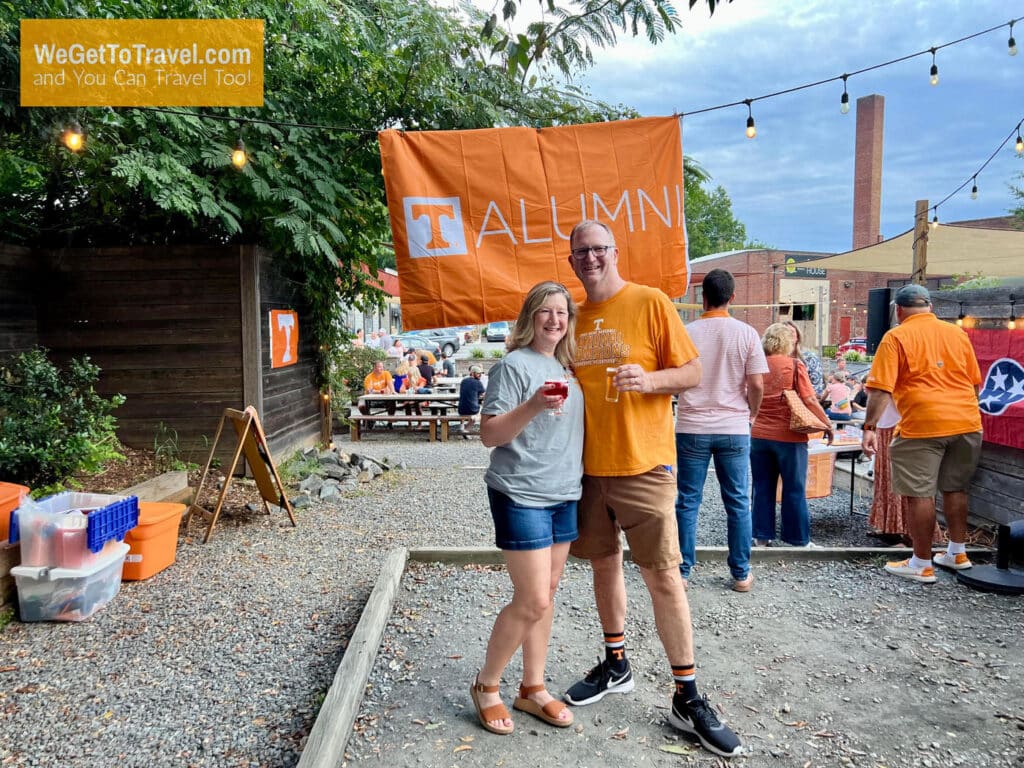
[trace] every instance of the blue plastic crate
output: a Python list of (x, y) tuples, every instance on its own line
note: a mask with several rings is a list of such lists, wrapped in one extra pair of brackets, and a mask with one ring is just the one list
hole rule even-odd
[[(37, 501), (43, 512), (51, 514), (62, 514), (75, 509), (99, 507), (88, 511), (87, 541), (89, 550), (97, 554), (107, 542), (115, 539), (123, 541), (127, 532), (138, 525), (139, 511), (137, 496), (122, 497), (74, 492), (63, 492)], [(21, 537), (18, 520), (18, 509), (12, 512), (9, 539), (11, 544), (17, 543)]]
[(94, 553), (99, 552), (108, 541), (116, 539), (123, 541), (126, 533), (138, 525), (139, 515), (138, 497), (131, 496), (88, 514), (87, 540), (89, 549)]

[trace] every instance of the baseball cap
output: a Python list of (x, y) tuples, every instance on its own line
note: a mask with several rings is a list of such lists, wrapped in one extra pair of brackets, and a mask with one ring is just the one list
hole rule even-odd
[(419, 359), (423, 362), (429, 362), (429, 357), (426, 355), (421, 355)]
[(895, 304), (905, 307), (914, 307), (925, 306), (931, 303), (930, 298), (930, 293), (925, 287), (918, 284), (909, 284), (901, 287), (896, 293), (894, 300)]
[(481, 366), (477, 365), (471, 365), (469, 371), (471, 374), (476, 373), (481, 373), (483, 372), (483, 368)]

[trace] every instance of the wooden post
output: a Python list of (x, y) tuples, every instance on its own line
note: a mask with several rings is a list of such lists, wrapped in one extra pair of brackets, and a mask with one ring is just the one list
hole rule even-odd
[(913, 254), (911, 282), (922, 285), (926, 285), (927, 261), (927, 248), (929, 229), (927, 215), (929, 207), (928, 200), (917, 200), (915, 208)]

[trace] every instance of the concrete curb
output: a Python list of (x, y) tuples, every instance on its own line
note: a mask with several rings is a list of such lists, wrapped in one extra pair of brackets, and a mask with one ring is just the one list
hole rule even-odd
[[(386, 625), (390, 617), (397, 592), (407, 561), (456, 565), (476, 564), (489, 565), (504, 563), (501, 550), (494, 548), (442, 548), (400, 549), (390, 551), (383, 564), (377, 583), (372, 591), (322, 705), (296, 768), (336, 768), (341, 764)], [(911, 554), (910, 548), (819, 548), (809, 549), (781, 546), (777, 547), (754, 547), (751, 552), (751, 561), (788, 560), (857, 560), (878, 557), (894, 558)], [(726, 560), (728, 547), (702, 547), (697, 549), (697, 561)], [(981, 561), (991, 555), (991, 550), (970, 548), (969, 553)], [(623, 556), (629, 561), (630, 554), (627, 548)]]

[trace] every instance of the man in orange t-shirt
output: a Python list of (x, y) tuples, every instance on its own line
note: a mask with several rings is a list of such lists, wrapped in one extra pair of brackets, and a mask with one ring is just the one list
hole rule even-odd
[[(374, 364), (373, 370), (364, 378), (364, 390), (366, 394), (374, 394), (393, 395), (395, 392), (392, 374), (385, 369), (383, 361), (378, 360)], [(366, 400), (357, 406), (362, 414), (369, 415), (371, 403)], [(390, 401), (384, 401), (386, 410), (389, 415), (394, 415), (396, 411), (396, 402)], [(374, 422), (370, 421), (366, 423), (369, 429), (373, 428)], [(389, 429), (394, 425), (388, 423)]]
[(698, 353), (669, 297), (657, 289), (628, 282), (618, 273), (618, 251), (611, 229), (600, 221), (584, 220), (571, 231), (569, 262), (586, 292), (586, 302), (578, 308), (574, 372), (584, 395), (584, 473), (578, 513), (579, 537), (571, 546), (572, 555), (591, 561), (597, 610), (604, 634), (605, 658), (564, 695), (574, 707), (594, 703), (610, 693), (627, 694), (635, 685), (625, 646), (626, 593), (620, 536), (624, 532), (651, 598), (658, 632), (677, 686), (668, 718), (673, 727), (697, 737), (706, 749), (728, 758), (741, 752), (740, 741), (697, 690), (690, 610), (679, 568), (681, 558), (675, 513), (676, 486), (674, 430), (671, 407), (672, 394), (699, 384), (701, 371)]
[(936, 582), (931, 549), (936, 516), (934, 498), (938, 489), (942, 492), (949, 542), (946, 552), (935, 556), (934, 563), (954, 571), (972, 567), (966, 553), (968, 490), (980, 457), (982, 438), (978, 393), (982, 378), (972, 345), (963, 330), (938, 319), (931, 311), (930, 295), (925, 287), (909, 283), (898, 290), (894, 299), (899, 326), (887, 332), (880, 343), (866, 384), (869, 394), (863, 437), (863, 451), (871, 457), (877, 451), (876, 423), (891, 403), (902, 416), (890, 449), (893, 491), (909, 499), (908, 524), (915, 554), (907, 560), (886, 563), (885, 570), (898, 576), (925, 583)]

